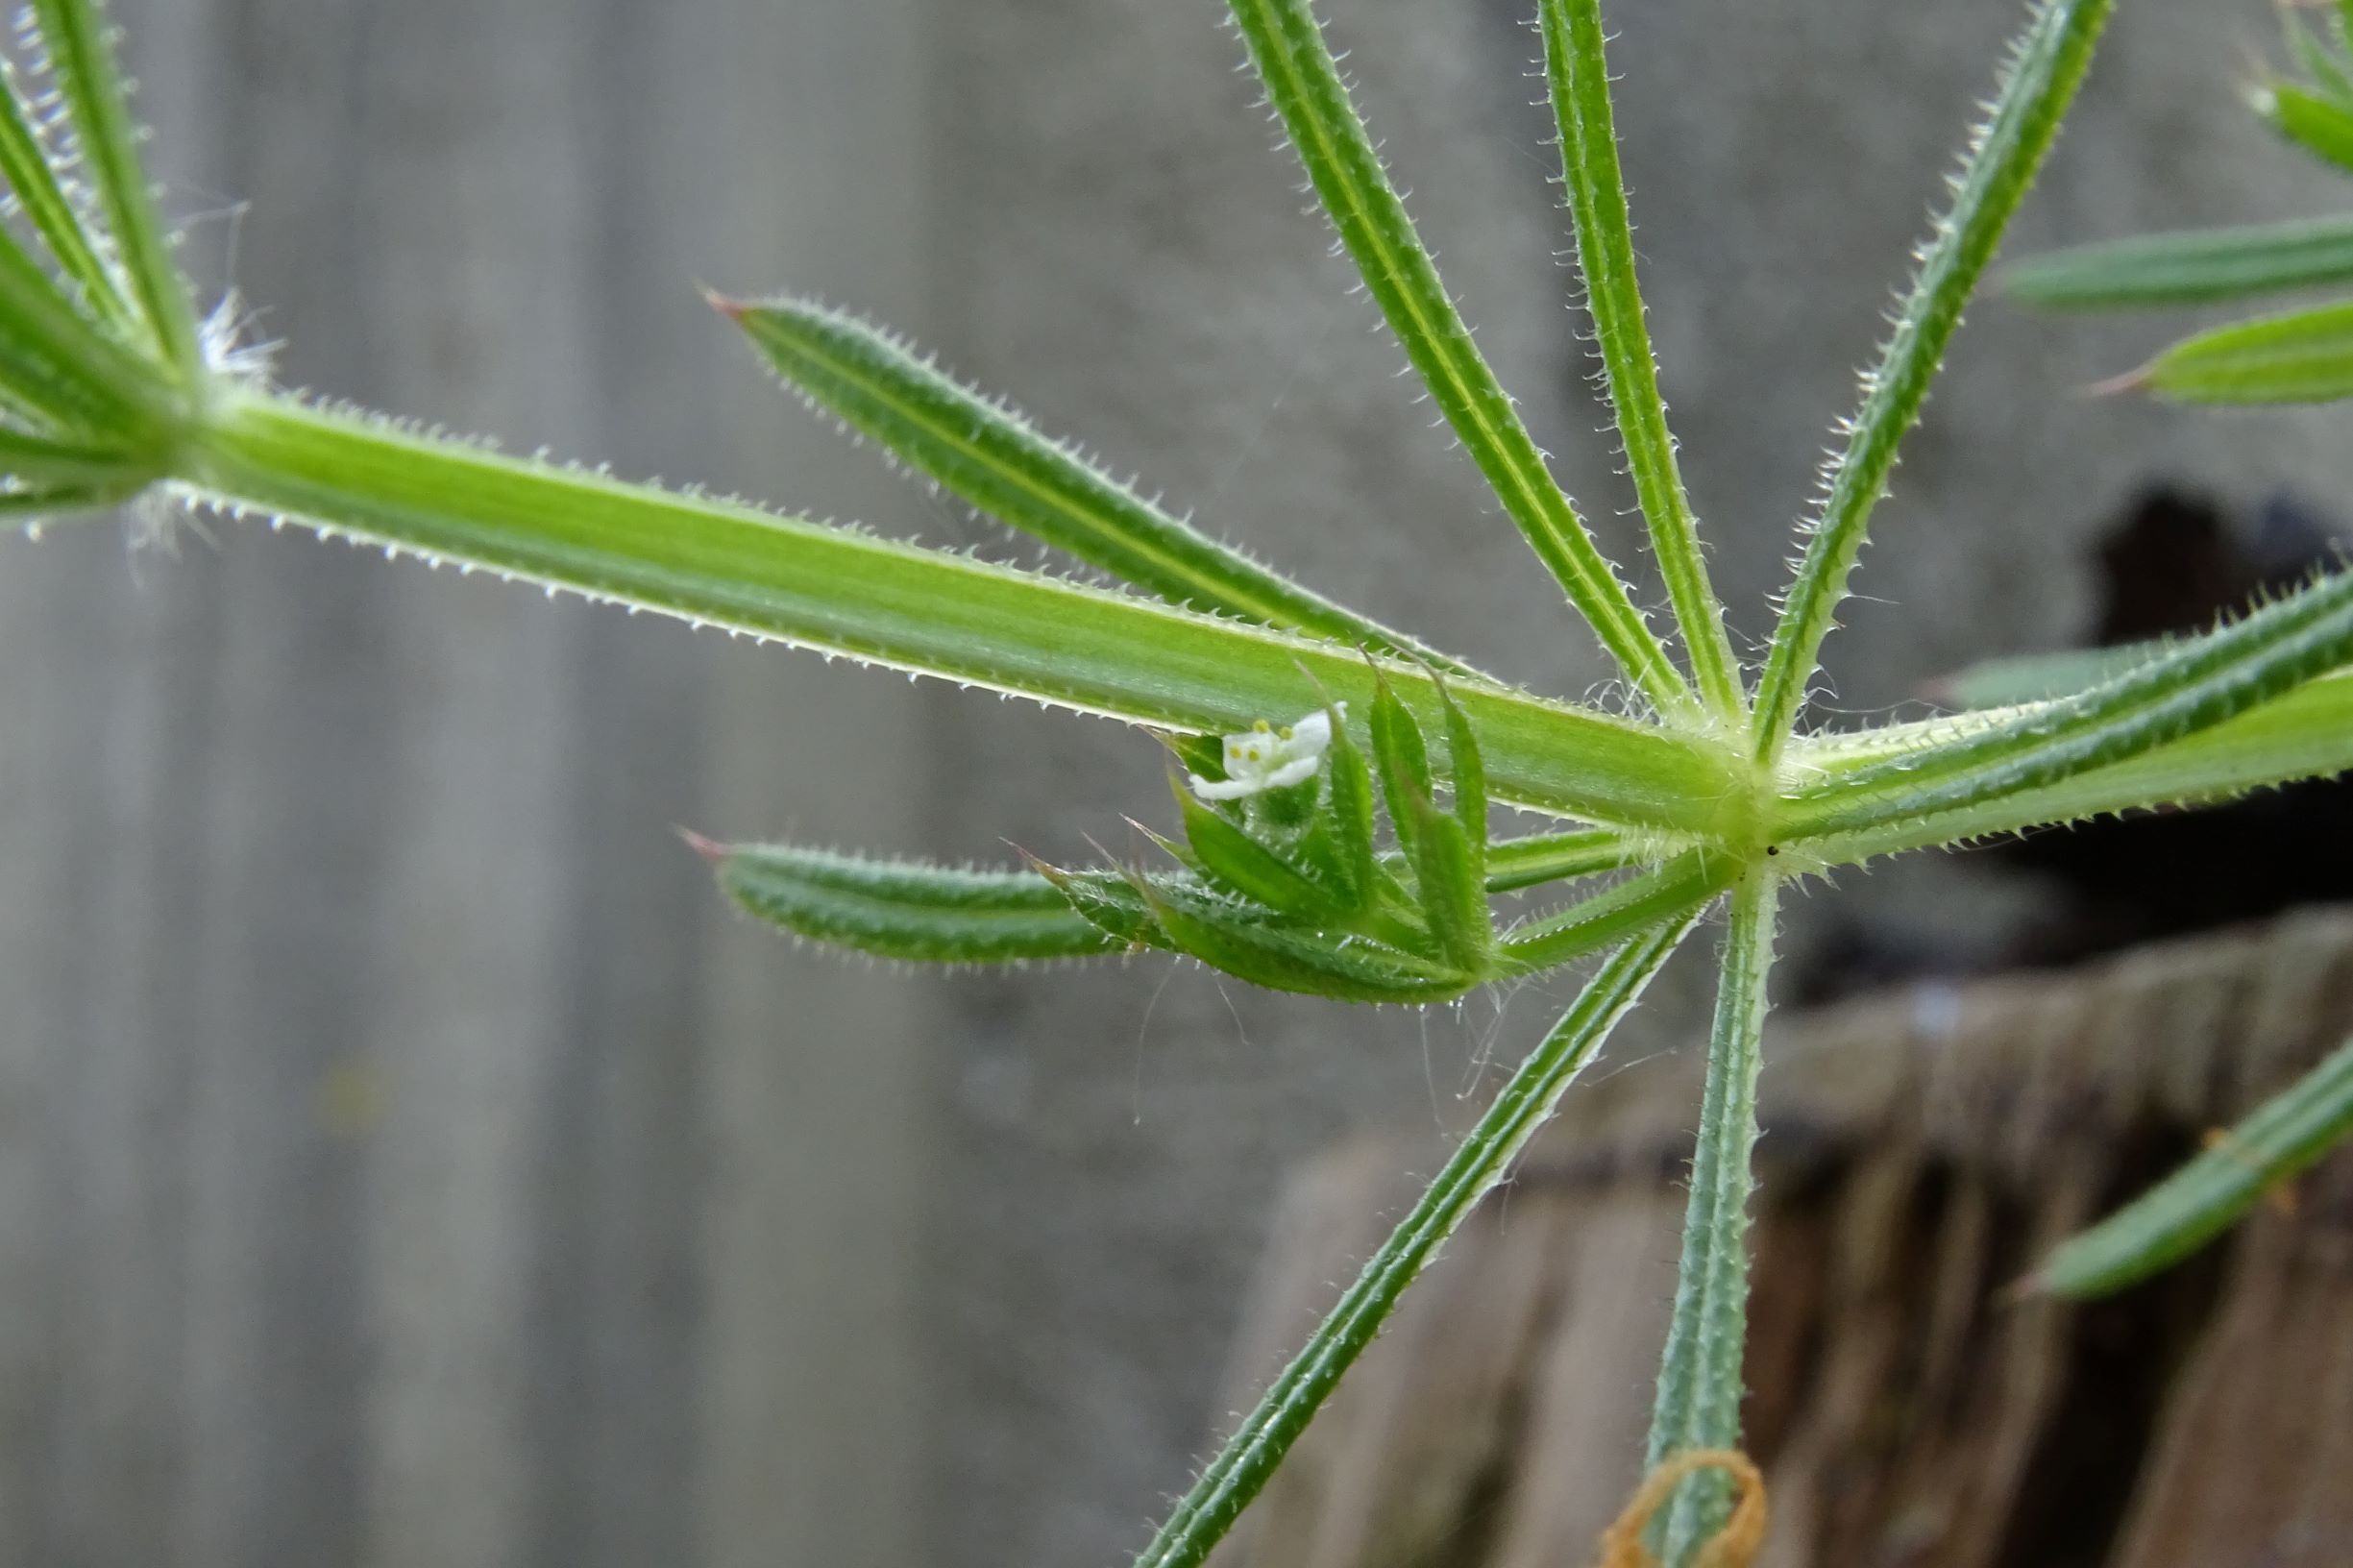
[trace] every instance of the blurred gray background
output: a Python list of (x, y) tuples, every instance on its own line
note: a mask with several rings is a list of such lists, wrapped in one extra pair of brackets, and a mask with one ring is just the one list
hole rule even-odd
[[(1112, 1564), (1133, 1550), (1217, 1423), (1221, 1360), (1277, 1181), (1295, 1153), (1361, 1125), (1417, 1129), (1434, 1162), (1561, 988), (1424, 1015), (1359, 1012), (1250, 993), (1154, 960), (1081, 972), (920, 978), (807, 954), (727, 915), (671, 825), (979, 858), (1131, 845), (1120, 814), (1164, 811), (1158, 749), (1129, 733), (225, 524), (135, 554), (111, 523), (0, 547), (0, 1560), (47, 1565)], [(234, 277), (294, 383), (503, 439), (1026, 559), (1031, 552), (889, 476), (775, 393), (692, 285), (812, 290), (872, 310), (1309, 580), (1547, 691), (1582, 695), (1605, 672), (1412, 389), (1302, 200), (1209, 0), (122, 0), (154, 154), (208, 289)], [(1726, 594), (1754, 637), (1811, 471), (2017, 5), (1647, 0), (1617, 8), (1622, 132), (1665, 378)], [(1903, 470), (1834, 662), (1841, 705), (1873, 714), (1970, 657), (2061, 643), (2086, 613), (2081, 544), (2141, 480), (2174, 477), (2245, 502), (2287, 485), (2326, 502), (2353, 470), (2337, 415), (2190, 416), (2076, 397), (2181, 323), (2057, 324), (1982, 304)], [(1611, 545), (1635, 550), (1575, 336), (1522, 0), (1331, 0), (1368, 108), (1484, 344)], [(2268, 142), (2232, 94), (2244, 51), (2272, 30), (2260, 0), (2134, 0), (2012, 249), (2156, 226), (2326, 209), (2341, 187)], [(1801, 901), (1787, 945), (1802, 956), (1830, 910), (1961, 932), (2002, 918), (2004, 897), (1960, 868), (1923, 862)], [(1705, 1008), (1693, 963), (1613, 1048), (1625, 1062), (1680, 1047)]]

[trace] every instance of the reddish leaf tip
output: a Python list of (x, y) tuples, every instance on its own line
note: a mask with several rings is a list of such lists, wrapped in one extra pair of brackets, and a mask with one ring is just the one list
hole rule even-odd
[(2114, 397), (2140, 391), (2149, 384), (2153, 375), (2152, 367), (2145, 366), (2090, 384), (2082, 388), (2080, 395), (2091, 397)]
[(683, 842), (708, 864), (716, 868), (728, 857), (730, 850), (728, 845), (708, 838), (683, 826), (675, 826), (674, 830)]

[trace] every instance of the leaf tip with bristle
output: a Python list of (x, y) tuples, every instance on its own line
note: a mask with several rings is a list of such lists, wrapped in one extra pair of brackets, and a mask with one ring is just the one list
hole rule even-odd
[(2130, 371), (2091, 383), (2081, 388), (2079, 395), (2088, 398), (2107, 398), (2128, 395), (2145, 389), (2153, 379), (2154, 365), (2145, 365)]
[(709, 865), (715, 868), (723, 864), (731, 853), (729, 846), (683, 826), (674, 826), (674, 830), (684, 844)]

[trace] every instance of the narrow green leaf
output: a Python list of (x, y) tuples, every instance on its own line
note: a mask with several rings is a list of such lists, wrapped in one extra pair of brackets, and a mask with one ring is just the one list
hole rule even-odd
[(1385, 170), (1307, 0), (1231, 0), (1230, 8), (1252, 60), (1323, 205), (1366, 285), (1435, 404), (1525, 536), (1625, 674), (1660, 707), (1673, 711), (1689, 708), (1688, 687), (1556, 480), (1460, 317)]
[(2353, 303), (2343, 303), (2229, 325), (2195, 334), (2169, 347), (2147, 366), (2118, 382), (2119, 386), (2147, 390), (2179, 402), (2235, 404), (2328, 402), (2353, 395)]
[(2006, 707), (2063, 698), (2127, 673), (2163, 655), (2171, 643), (2163, 638), (2107, 647), (2070, 649), (1986, 659), (1935, 681), (1924, 693), (1939, 703), (1966, 710)]
[(128, 449), (64, 437), (38, 435), (0, 425), (0, 473), (33, 485), (114, 487), (128, 482), (134, 490), (144, 480), (141, 455)]
[(117, 251), (144, 316), (167, 360), (192, 375), (201, 365), (196, 322), (135, 148), (137, 139), (97, 0), (32, 0), (32, 11), (48, 56), (48, 68), (69, 111), (83, 168), (97, 189)]
[(2256, 94), (2256, 110), (2273, 129), (2320, 159), (2341, 170), (2353, 170), (2353, 109), (2325, 95), (2288, 83), (2273, 83)]
[(1777, 833), (1789, 840), (1852, 833), (2025, 792), (2117, 763), (2228, 720), (2353, 659), (2353, 572), (2330, 576), (2203, 637), (2177, 643), (2164, 654), (2069, 699), (2012, 711), (2008, 721), (1954, 741), (1854, 767), (1784, 796)]
[(0, 517), (37, 536), (42, 523), (75, 514), (110, 510), (127, 503), (146, 486), (143, 482), (70, 485), (0, 491)]
[(1372, 851), (1372, 771), (1337, 709), (1324, 709), (1332, 723), (1332, 748), (1325, 761), (1325, 773), (1330, 779), (1330, 824), (1343, 882), (1353, 904), (1367, 904), (1379, 883), (1379, 861)]
[(1449, 1000), (1491, 977), (1353, 933), (1317, 931), (1278, 922), (1260, 911), (1213, 894), (1190, 894), (1170, 880), (1142, 880), (1138, 885), (1169, 944), (1223, 972), (1269, 989), (1360, 1002), (1414, 1004)]
[[(1678, 1451), (1740, 1448), (1748, 1293), (1748, 1200), (1754, 1182), (1750, 1158), (1758, 1134), (1756, 1100), (1778, 889), (1773, 876), (1758, 873), (1736, 888), (1724, 955), (1684, 1223), (1682, 1248), (1650, 1433), (1646, 1467), (1654, 1467)], [(1718, 1531), (1728, 1507), (1728, 1489), (1721, 1476), (1710, 1473), (1686, 1480), (1663, 1515), (1661, 1562), (1682, 1568), (1696, 1547)]]
[(152, 429), (170, 413), (170, 400), (151, 369), (79, 312), (12, 233), (0, 229), (0, 396), (12, 410), (36, 422), (132, 445), (152, 441)]
[[(2353, 771), (2353, 674), (2340, 674), (2316, 679), (2225, 722), (2116, 763), (2040, 787), (1891, 821), (1864, 831), (1807, 840), (1802, 846), (1806, 856), (1826, 866), (1859, 863), (1878, 856), (2131, 810), (2223, 801), (2256, 788)], [(1894, 754), (1901, 754), (1903, 733), (1887, 739)], [(1904, 735), (1924, 726), (1901, 726)], [(1874, 758), (1891, 754), (1874, 747)]]
[[(750, 633), (1165, 729), (1236, 732), (1259, 717), (1299, 715), (1332, 699), (1369, 709), (1373, 670), (1356, 651), (852, 532), (527, 462), (226, 387), (208, 404), (208, 424), (181, 449), (182, 478), (220, 506), (291, 519), (313, 528)], [(1458, 682), (1456, 695), (1481, 737), (1492, 791), (1505, 801), (1597, 821), (1703, 832), (1733, 792), (1729, 760), (1696, 740), (1482, 683)], [(1383, 675), (1410, 706), (1434, 716), (1437, 698), (1427, 671), (1395, 664)]]
[(1434, 805), (1425, 796), (1409, 802), (1416, 821), (1411, 855), (1419, 906), (1439, 956), (1465, 972), (1484, 972), (1491, 964), (1495, 944), (1485, 890), (1471, 842), (1458, 820)]
[(1443, 680), (1437, 684), (1445, 723), (1453, 814), (1462, 832), (1472, 882), (1484, 887), (1489, 806), (1483, 763), (1474, 730)]
[(2266, 224), (2149, 234), (2071, 248), (2034, 257), (2004, 272), (2002, 282), (2009, 292), (2033, 304), (2061, 309), (2205, 304), (2353, 280), (2353, 217), (2331, 216)]
[(1408, 1214), (1181, 1500), (1137, 1562), (1138, 1568), (1197, 1568), (1269, 1477), (1356, 1358), (1375, 1337), (1401, 1294), (1487, 1192), (1506, 1178), (1532, 1134), (1553, 1115), (1562, 1094), (1685, 936), (1699, 912), (1696, 908), (1679, 919), (1630, 941), (1608, 959), (1543, 1041), (1527, 1058)]
[(1649, 928), (1711, 900), (1730, 886), (1738, 866), (1729, 856), (1689, 850), (1556, 912), (1522, 924), (1505, 935), (1500, 957), (1508, 969), (1530, 972), (1551, 968), (1623, 940), (1629, 933)]
[(2349, 1041), (2170, 1176), (2131, 1204), (2054, 1249), (2027, 1283), (2030, 1288), (2075, 1299), (2107, 1295), (2174, 1264), (2223, 1233), (2269, 1190), (2294, 1177), (2353, 1135), (2353, 1043)]
[(1033, 860), (1030, 867), (1065, 898), (1071, 910), (1113, 941), (1118, 949), (1125, 950), (1146, 945), (1165, 948), (1170, 945), (1154, 921), (1150, 902), (1143, 893), (1144, 878), (1110, 871), (1070, 870)]
[(1339, 920), (1347, 912), (1345, 897), (1320, 884), (1279, 853), (1197, 800), (1179, 779), (1171, 778), (1188, 842), (1200, 870), (1213, 882), (1282, 914), (1313, 923)]
[(1622, 834), (1610, 828), (1585, 828), (1552, 834), (1532, 835), (1491, 843), (1488, 847), (1486, 883), (1489, 893), (1514, 892), (1555, 881), (1593, 875), (1628, 865), (1636, 857)]
[(1612, 406), (1639, 503), (1703, 696), (1718, 715), (1729, 719), (1744, 712), (1745, 697), (1721, 604), (1708, 578), (1694, 518), (1677, 460), (1639, 289), (1626, 196), (1619, 163), (1598, 0), (1543, 0), (1540, 11), (1549, 88), (1560, 133), (1565, 180), (1580, 264)]
[(1434, 782), (1422, 731), (1385, 680), (1377, 683), (1370, 724), (1374, 758), (1392, 825), (1409, 865), (1414, 861), (1421, 819), (1415, 803), (1429, 800), (1434, 793)]
[(2280, 17), (2285, 37), (2315, 89), (2338, 104), (2353, 104), (2353, 75), (2348, 75), (2345, 61), (2303, 24), (2293, 12), (2283, 8)]
[(1049, 440), (1011, 407), (974, 393), (889, 333), (847, 313), (803, 299), (752, 303), (714, 302), (743, 329), (786, 384), (985, 514), (1168, 601), (1379, 650), (1418, 656), (1463, 674), (1467, 667), (1307, 590), (1168, 513), (1060, 441)]
[(875, 859), (781, 844), (709, 845), (691, 840), (712, 861), (722, 890), (746, 912), (801, 937), (889, 959), (945, 964), (988, 964), (1083, 957), (1119, 951), (1123, 944), (1074, 911), (1063, 893), (1034, 871), (987, 871), (953, 869), (918, 861)]
[(1934, 224), (1914, 281), (1876, 366), (1863, 378), (1864, 397), (1840, 453), (1827, 471), (1826, 492), (1784, 605), (1758, 689), (1755, 730), (1760, 760), (1777, 761), (1798, 720), (1850, 576), (1866, 539), (1870, 515), (1887, 486), (1901, 439), (1915, 423), (1963, 310), (2059, 129), (2111, 10), (2111, 0), (2041, 0), (2003, 72), (1991, 116), (1974, 136), (1949, 209)]
[(82, 215), (65, 189), (24, 106), (24, 94), (13, 63), (0, 61), (0, 172), (55, 260), (78, 288), (88, 307), (110, 326), (125, 331), (135, 330), (137, 317), (114, 275), (105, 264), (84, 230)]
[(1324, 809), (1309, 837), (1327, 857), (1328, 872), (1336, 892), (1352, 910), (1370, 905), (1381, 883), (1375, 846), (1375, 819), (1370, 770), (1336, 707), (1326, 707), (1333, 737), (1326, 758)]

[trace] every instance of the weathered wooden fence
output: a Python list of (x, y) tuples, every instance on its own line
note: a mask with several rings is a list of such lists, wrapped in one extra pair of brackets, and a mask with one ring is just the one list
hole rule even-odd
[[(619, 1564), (910, 1560), (919, 1451), (913, 1339), (921, 998), (730, 924), (671, 824), (781, 830), (801, 811), (832, 833), (904, 834), (920, 794), (870, 787), (920, 769), (905, 683), (850, 677), (668, 627), (249, 527), (181, 531), (173, 553), (128, 556), (118, 528), (100, 521), (0, 551), (0, 1563), (35, 1565)], [(193, 271), (242, 284), (291, 381), (530, 447), (892, 519), (906, 498), (777, 399), (692, 285), (839, 287), (919, 320), (915, 7), (894, 1), (803, 12), (770, 5), (175, 0), (119, 7)]]
[[(2121, 1294), (2083, 1306), (2010, 1295), (2047, 1249), (2151, 1181), (2353, 1034), (2353, 912), (2327, 910), (2131, 953), (2071, 973), (1922, 985), (1816, 1015), (1788, 1015), (1772, 1033), (1755, 1243), (1747, 1444), (1770, 1476), (1774, 1521), (1763, 1568), (2180, 1568), (2221, 1562), (2334, 1568), (2353, 1522), (2353, 1150), (2341, 1151), (2225, 1242)], [(1699, 1085), (1682, 1065), (1605, 1084), (1546, 1131), (1513, 1186), (1453, 1244), (1216, 1559), (1227, 1568), (1519, 1568), (1584, 1562), (1635, 1484), (1681, 1209), (1682, 1152)], [(1369, 1139), (1303, 1172), (1279, 1221), (1234, 1379), (1237, 1397), (1262, 1381), (1378, 1235), (1373, 1216), (1397, 1198), (1398, 1150)]]

